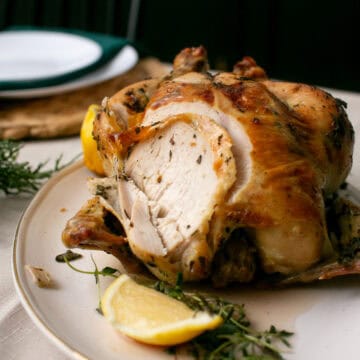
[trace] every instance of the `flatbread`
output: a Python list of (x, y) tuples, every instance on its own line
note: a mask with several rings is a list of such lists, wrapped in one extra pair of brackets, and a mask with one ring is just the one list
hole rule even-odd
[(105, 96), (111, 96), (122, 88), (132, 83), (148, 78), (162, 76), (168, 72), (168, 67), (156, 59), (152, 58), (147, 58), (142, 60), (130, 71), (108, 81), (79, 90), (44, 98), (21, 100), (16, 100), (0, 99), (0, 139), (12, 139), (16, 140), (28, 138), (53, 138), (74, 135), (79, 133), (83, 118), (89, 105), (94, 104), (100, 104), (102, 100)]

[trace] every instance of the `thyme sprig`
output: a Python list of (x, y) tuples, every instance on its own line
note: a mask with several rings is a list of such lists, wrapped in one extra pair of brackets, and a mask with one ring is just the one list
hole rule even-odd
[[(283, 347), (290, 348), (289, 338), (294, 334), (285, 330), (278, 330), (275, 326), (271, 325), (269, 329), (261, 332), (253, 329), (245, 313), (244, 305), (240, 304), (231, 303), (221, 298), (209, 296), (198, 293), (184, 292), (182, 285), (182, 275), (179, 273), (176, 285), (172, 286), (162, 281), (158, 281), (151, 285), (152, 288), (184, 303), (192, 309), (196, 311), (204, 311), (214, 314), (219, 314), (224, 320), (223, 324), (219, 327), (213, 330), (206, 332), (185, 344), (172, 347), (168, 349), (168, 353), (175, 354), (185, 352), (197, 359), (204, 360), (279, 360), (283, 359), (282, 355)], [(64, 258), (67, 265), (72, 269), (78, 272), (95, 276), (95, 281), (98, 287), (99, 295), (99, 305), (96, 310), (101, 314), (101, 300), (99, 282), (99, 276), (111, 276), (115, 278), (121, 273), (118, 270), (108, 267), (99, 270), (92, 256), (94, 267), (94, 271), (85, 271), (77, 268), (71, 265), (65, 254)]]
[(80, 273), (90, 275), (94, 275), (95, 279), (95, 282), (97, 286), (98, 294), (98, 306), (96, 310), (99, 314), (103, 315), (102, 311), (101, 300), (101, 294), (100, 281), (99, 276), (105, 276), (103, 277), (109, 276), (115, 278), (119, 277), (120, 271), (111, 267), (105, 267), (101, 270), (99, 270), (95, 261), (92, 255), (91, 254), (91, 259), (94, 265), (94, 270), (92, 271), (82, 270), (76, 267), (69, 262), (71, 261), (68, 257), (65, 252), (65, 254), (61, 254), (63, 257), (65, 263), (73, 270)]
[(273, 325), (267, 330), (260, 332), (253, 329), (245, 313), (244, 305), (231, 303), (223, 299), (215, 297), (211, 297), (196, 293), (185, 293), (182, 289), (181, 284), (182, 280), (180, 275), (176, 285), (177, 286), (173, 287), (163, 282), (159, 281), (154, 285), (154, 289), (183, 302), (194, 310), (201, 311), (206, 311), (215, 314), (219, 314), (224, 320), (223, 324), (215, 330), (209, 331), (199, 336), (184, 346), (184, 345), (171, 348), (169, 352), (176, 353), (184, 350), (192, 355), (197, 359), (220, 360), (230, 359), (265, 360), (283, 359), (281, 354), (282, 350), (281, 344), (286, 347), (290, 347), (289, 338), (294, 334), (284, 330), (279, 330)]
[(2, 192), (7, 195), (30, 194), (34, 194), (40, 187), (44, 181), (52, 176), (56, 172), (73, 162), (75, 159), (71, 160), (69, 163), (61, 164), (62, 158), (61, 154), (55, 161), (53, 168), (45, 171), (44, 168), (47, 164), (47, 162), (42, 162), (34, 168), (31, 166), (29, 162), (19, 162), (17, 161), (19, 153), (24, 144), (9, 140), (0, 140), (0, 193)]
[[(93, 263), (95, 268), (93, 271), (83, 270), (80, 269), (71, 264), (69, 259), (68, 259), (67, 255), (62, 254), (65, 262), (71, 269), (77, 272), (90, 275), (94, 275), (95, 277), (96, 285), (99, 281), (99, 276), (110, 276), (116, 278), (117, 278), (120, 273), (120, 271), (111, 267), (105, 267), (101, 270), (99, 270), (92, 256), (91, 257)], [(118, 275), (115, 274), (118, 273)]]

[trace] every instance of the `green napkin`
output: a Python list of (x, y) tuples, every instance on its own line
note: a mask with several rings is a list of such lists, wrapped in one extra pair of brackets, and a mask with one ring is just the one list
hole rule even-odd
[(75, 29), (71, 29), (25, 26), (13, 26), (6, 29), (5, 31), (22, 31), (26, 30), (31, 31), (49, 31), (67, 33), (84, 37), (94, 41), (101, 47), (102, 53), (98, 60), (85, 67), (59, 75), (42, 79), (32, 80), (0, 81), (0, 90), (18, 90), (38, 88), (52, 86), (62, 84), (74, 80), (99, 68), (113, 58), (125, 45), (129, 44), (129, 41), (123, 38), (113, 36), (99, 33), (89, 32)]

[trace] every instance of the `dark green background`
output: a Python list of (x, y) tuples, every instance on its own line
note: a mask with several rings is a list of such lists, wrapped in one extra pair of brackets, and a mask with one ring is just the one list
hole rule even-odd
[[(245, 55), (251, 55), (265, 68), (270, 76), (275, 78), (306, 82), (331, 87), (360, 91), (360, 48), (360, 0), (328, 1), (256, 0), (188, 1), (142, 0), (140, 10), (136, 41), (150, 53), (166, 61), (170, 61), (179, 50), (186, 46), (195, 46), (202, 44), (207, 47), (212, 68), (230, 69), (235, 61)], [(127, 27), (127, 18), (131, 0), (0, 0), (0, 29), (13, 25), (57, 26), (75, 28), (125, 36)]]

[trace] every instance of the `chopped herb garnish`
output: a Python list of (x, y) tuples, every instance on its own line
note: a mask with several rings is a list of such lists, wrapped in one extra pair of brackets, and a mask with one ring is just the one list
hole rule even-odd
[(225, 162), (227, 165), (232, 158), (230, 155), (229, 158), (228, 156), (225, 160)]
[(103, 197), (105, 199), (107, 199), (107, 190), (111, 189), (110, 188), (110, 186), (106, 186), (106, 187), (102, 185), (98, 184), (96, 186), (96, 190), (95, 195), (97, 195)]
[(360, 237), (355, 237), (351, 239), (350, 243), (343, 247), (340, 251), (339, 255), (338, 262), (342, 264), (348, 264), (352, 262), (357, 256), (360, 252)]
[(67, 250), (65, 253), (57, 255), (55, 259), (58, 262), (66, 262), (65, 258), (66, 256), (67, 261), (69, 261), (70, 262), (83, 257), (82, 256), (82, 255), (78, 253), (76, 253), (70, 250)]

